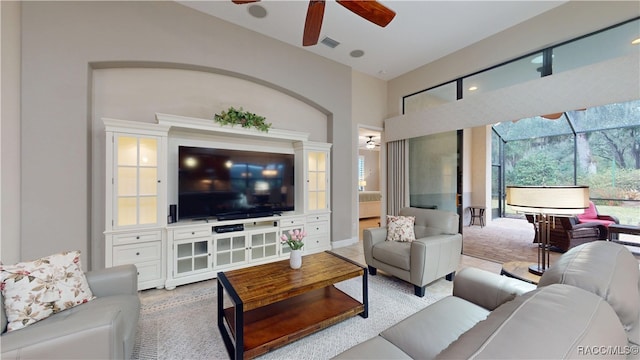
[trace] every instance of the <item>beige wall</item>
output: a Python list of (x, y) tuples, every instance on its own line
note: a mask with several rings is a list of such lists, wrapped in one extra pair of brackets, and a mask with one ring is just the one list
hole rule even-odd
[(566, 41), (639, 16), (640, 8), (636, 1), (571, 1), (557, 8), (429, 64), (389, 81), (387, 107), (389, 111), (385, 126), (385, 134), (387, 141), (427, 135), (465, 128), (464, 147), (463, 207), (473, 204), (490, 204), (491, 181), (490, 162), (490, 131), (486, 129), (487, 124), (573, 109), (635, 99), (640, 97), (640, 72), (638, 56), (629, 56), (513, 86), (459, 101), (416, 112), (405, 116), (401, 115), (402, 96), (435, 86), (543, 48)]
[[(351, 168), (355, 181), (352, 186), (357, 189), (358, 171), (357, 155), (371, 152), (358, 150), (358, 128), (362, 127), (371, 129), (382, 132), (382, 140), (384, 140), (383, 123), (387, 113), (386, 101), (387, 97), (387, 82), (370, 76), (357, 71), (352, 71), (352, 104), (353, 144), (354, 156)], [(370, 184), (368, 179), (367, 189), (381, 190), (384, 194), (386, 190), (386, 160), (383, 144), (377, 154), (377, 177), (375, 182)], [(358, 231), (358, 207), (353, 207), (352, 211), (353, 219), (352, 228)], [(364, 163), (371, 164), (374, 159), (367, 159)], [(382, 212), (386, 212), (386, 205), (383, 201)], [(357, 192), (354, 196), (354, 201), (358, 203)], [(372, 167), (371, 172), (375, 171)]]
[[(328, 142), (327, 116), (316, 108), (302, 101), (275, 89), (232, 76), (208, 72), (204, 69), (146, 68), (125, 67), (119, 68), (93, 69), (92, 74), (92, 95), (91, 99), (92, 119), (92, 176), (91, 187), (92, 209), (91, 236), (93, 248), (100, 248), (104, 246), (101, 240), (105, 227), (104, 223), (105, 165), (104, 117), (145, 122), (155, 122), (155, 113), (162, 113), (208, 119), (212, 119), (214, 114), (227, 109), (231, 106), (253, 112), (264, 116), (274, 129), (284, 129), (308, 133), (311, 141)], [(167, 200), (169, 204), (177, 204), (177, 168), (168, 166), (168, 192)], [(173, 157), (177, 155), (177, 142), (169, 141), (169, 165), (176, 164)], [(258, 145), (257, 141), (237, 140), (237, 145), (250, 149)], [(204, 137), (208, 141), (201, 146), (226, 147), (230, 145)], [(104, 266), (104, 258), (95, 258), (93, 266), (99, 268)], [(194, 138), (194, 134), (189, 134), (189, 138)], [(180, 137), (173, 133), (172, 138)], [(225, 139), (232, 143), (234, 139)]]
[(564, 111), (638, 99), (640, 95), (640, 69), (637, 65), (640, 61), (640, 53), (636, 53), (614, 59), (586, 66), (489, 92), (482, 93), (468, 98), (385, 120), (387, 140), (408, 138), (464, 128), (468, 128)]
[[(118, 67), (160, 67), (199, 70), (241, 78), (279, 91), (295, 98), (323, 113), (327, 119), (327, 140), (334, 145), (333, 171), (352, 167), (355, 156), (352, 143), (354, 137), (351, 119), (351, 70), (347, 67), (189, 9), (173, 2), (22, 2), (22, 9), (22, 188), (22, 219), (30, 219), (22, 227), (22, 258), (31, 258), (66, 249), (79, 249), (86, 254), (91, 250), (90, 244), (102, 241), (91, 239), (94, 201), (102, 201), (91, 197), (92, 167), (92, 69)], [(332, 240), (357, 238), (357, 230), (352, 229), (353, 215), (351, 209), (355, 207), (355, 177), (353, 173), (348, 181), (332, 181), (333, 219)], [(94, 246), (90, 257), (97, 263), (104, 257), (103, 248)], [(153, 113), (144, 118), (132, 120), (149, 121)]]
[(0, 259), (8, 263), (12, 263), (20, 260), (20, 195), (21, 191), (20, 180), (20, 63), (20, 5), (16, 2), (1, 1), (0, 6), (0, 32), (1, 36), (0, 63), (0, 158)]
[(492, 131), (490, 126), (482, 126), (471, 129), (472, 147), (470, 151), (472, 157), (471, 180), (471, 195), (470, 202), (463, 204), (464, 206), (475, 205), (485, 206), (488, 211), (485, 212), (485, 220), (488, 222), (491, 218), (491, 183), (491, 133)]
[(387, 95), (387, 82), (370, 76), (357, 71), (352, 71), (352, 110), (353, 122), (362, 125), (379, 128), (383, 128), (383, 122), (386, 117), (387, 111), (386, 103)]
[[(378, 131), (383, 131), (384, 122), (387, 112), (386, 102), (387, 96), (387, 82), (357, 71), (352, 71), (352, 118), (355, 128), (355, 145), (357, 149), (358, 126)], [(357, 162), (354, 168), (357, 173)], [(382, 140), (384, 140), (384, 133), (382, 133)], [(357, 153), (362, 154), (362, 149)]]
[(467, 75), (564, 41), (570, 40), (597, 30), (640, 16), (640, 7), (636, 1), (569, 1), (567, 3), (479, 42), (462, 49), (452, 54), (389, 81), (388, 86), (388, 118), (401, 115), (401, 97), (406, 95), (451, 81), (459, 77)]
[[(573, 1), (551, 12), (489, 39), (387, 83), (351, 70), (347, 67), (299, 49), (215, 19), (172, 2), (27, 2), (20, 4), (2, 1), (2, 121), (0, 128), (2, 150), (1, 207), (2, 260), (33, 258), (66, 249), (80, 249), (98, 264), (104, 257), (103, 248), (90, 245), (102, 240), (92, 239), (95, 202), (100, 200), (92, 197), (93, 167), (93, 113), (92, 104), (93, 70), (118, 67), (171, 68), (194, 70), (236, 77), (280, 91), (307, 104), (327, 117), (327, 140), (333, 144), (332, 241), (357, 238), (356, 197), (356, 170), (346, 175), (343, 169), (357, 169), (356, 129), (359, 123), (382, 127), (383, 118), (398, 115), (401, 96), (457, 77), (547, 45), (636, 16), (638, 11), (636, 2), (585, 4)], [(5, 76), (7, 66), (23, 76)], [(16, 100), (8, 91), (21, 96)], [(15, 214), (7, 216), (7, 208)]]

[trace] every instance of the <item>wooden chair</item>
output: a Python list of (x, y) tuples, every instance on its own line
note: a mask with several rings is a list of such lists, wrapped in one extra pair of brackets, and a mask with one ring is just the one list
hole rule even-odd
[[(584, 223), (595, 222), (605, 226), (605, 230), (611, 224), (619, 224), (619, 220), (617, 217), (609, 215), (603, 215), (599, 213), (594, 203), (591, 200), (589, 203), (589, 208), (587, 208), (583, 214), (576, 215), (580, 223)], [(619, 234), (613, 234), (616, 240)]]
[(602, 225), (607, 226), (614, 223), (619, 225), (619, 220), (617, 217), (609, 215), (603, 215), (599, 213), (594, 203), (591, 200), (589, 203), (589, 208), (587, 208), (583, 214), (576, 215), (580, 223), (595, 222), (601, 223)]
[[(584, 223), (580, 223), (576, 217), (554, 217), (554, 223), (550, 230), (550, 235), (549, 242), (550, 250), (560, 252), (565, 252), (571, 248), (584, 243), (599, 240), (606, 240), (607, 236), (607, 231), (605, 226), (595, 222)], [(538, 229), (535, 223), (534, 216), (527, 214), (526, 217), (528, 221), (534, 225), (535, 234), (533, 242), (538, 243), (539, 239)]]

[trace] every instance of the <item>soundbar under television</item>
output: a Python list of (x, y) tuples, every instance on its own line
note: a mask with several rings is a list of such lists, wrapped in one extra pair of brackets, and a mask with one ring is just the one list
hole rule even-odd
[(288, 154), (183, 146), (179, 146), (178, 205), (178, 220), (215, 218), (219, 220), (227, 220), (268, 216), (294, 210), (294, 154)]

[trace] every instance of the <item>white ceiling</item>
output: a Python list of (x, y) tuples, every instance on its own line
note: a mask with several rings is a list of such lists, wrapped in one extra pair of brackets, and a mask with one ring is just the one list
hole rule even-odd
[[(327, 36), (341, 43), (334, 50), (320, 43), (314, 46), (304, 47), (308, 51), (346, 65), (356, 70), (384, 80), (389, 80), (440, 58), (563, 4), (568, 1), (536, 1), (526, 0), (504, 1), (467, 1), (389, 0), (380, 2), (397, 13), (388, 27), (381, 28), (356, 15), (332, 0), (327, 0), (320, 40)], [(303, 31), (308, 4), (307, 0), (264, 0), (257, 3), (238, 5), (229, 0), (207, 1), (177, 1), (186, 6), (301, 48)], [(267, 16), (260, 19), (249, 14), (248, 7), (259, 5), (266, 10)], [(352, 50), (364, 50), (364, 56), (355, 59), (349, 55)]]

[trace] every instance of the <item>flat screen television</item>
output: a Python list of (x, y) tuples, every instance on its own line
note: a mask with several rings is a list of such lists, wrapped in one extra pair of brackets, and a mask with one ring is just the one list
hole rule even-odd
[(289, 154), (184, 146), (179, 146), (178, 205), (178, 219), (204, 219), (215, 218), (222, 220), (267, 216), (294, 210), (294, 154)]

